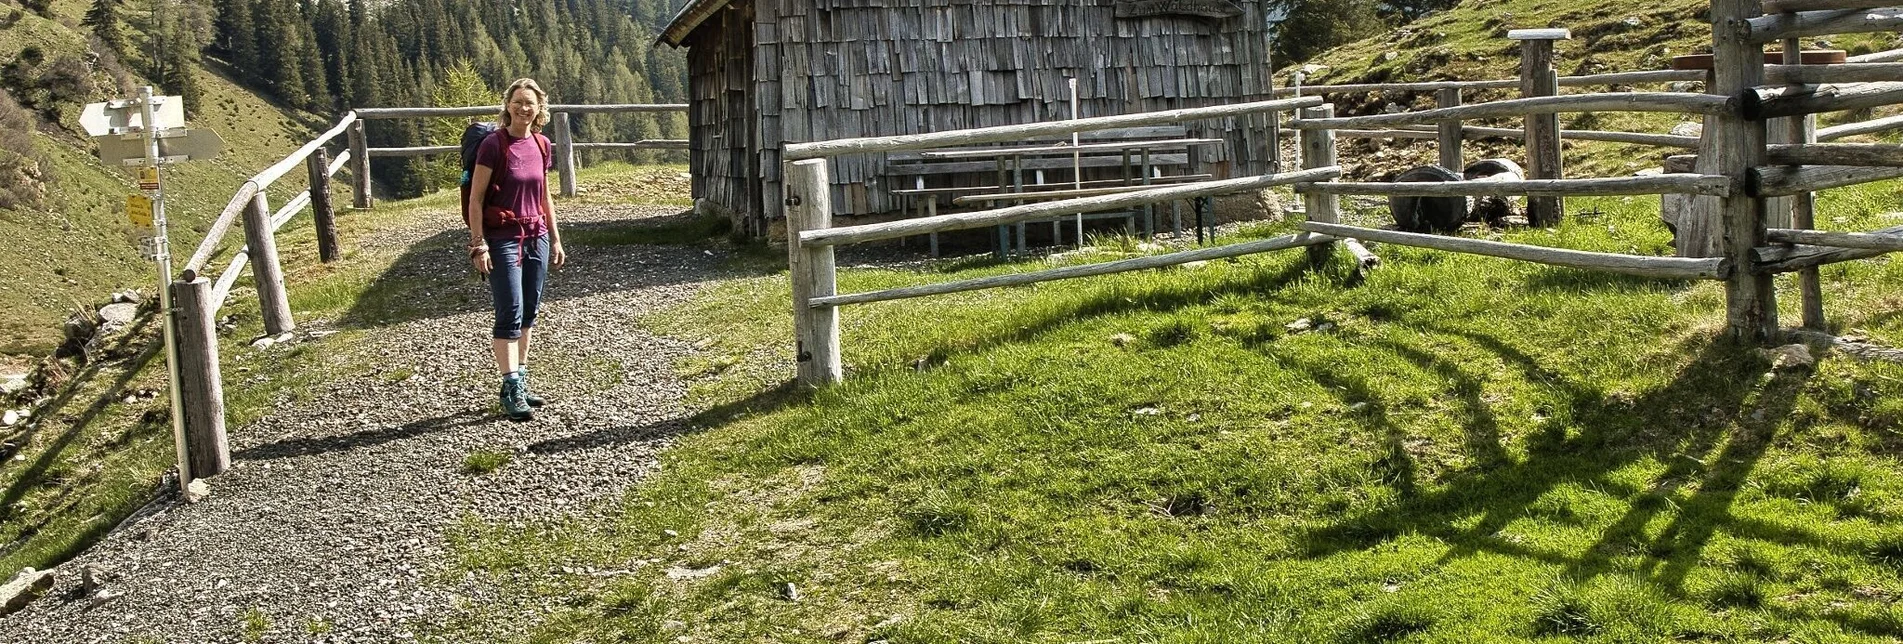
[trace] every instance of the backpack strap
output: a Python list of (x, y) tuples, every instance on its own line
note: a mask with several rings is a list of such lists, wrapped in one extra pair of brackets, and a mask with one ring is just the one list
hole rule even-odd
[(543, 166), (545, 176), (553, 163), (551, 152), (551, 145), (547, 137), (538, 132), (532, 132), (538, 143), (543, 156)]

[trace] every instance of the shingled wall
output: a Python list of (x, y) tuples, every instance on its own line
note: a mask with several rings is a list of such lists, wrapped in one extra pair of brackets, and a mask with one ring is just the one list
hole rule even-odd
[[(1221, 19), (1173, 15), (1115, 18), (1116, 0), (1084, 0), (1064, 4), (1022, 0), (757, 0), (742, 0), (705, 22), (691, 39), (694, 82), (696, 175), (707, 175), (706, 198), (746, 214), (748, 230), (780, 214), (780, 142), (906, 134), (1069, 118), (1068, 77), (1078, 77), (1082, 116), (1098, 116), (1266, 99), (1266, 43), (1260, 3), (1234, 3), (1242, 15)], [(719, 152), (711, 147), (715, 123), (737, 124), (731, 102), (732, 83), (710, 82), (719, 71), (745, 66), (737, 60), (710, 61), (712, 55), (732, 56), (750, 48), (753, 106), (757, 113), (751, 137), (768, 145), (754, 149), (761, 199), (756, 207), (740, 192), (741, 165), (722, 155), (735, 147), (738, 133), (726, 132)], [(844, 215), (889, 212), (904, 206), (889, 190), (913, 187), (913, 177), (885, 176), (886, 154), (839, 156), (831, 166), (836, 213)], [(1197, 159), (1206, 171), (1235, 174), (1268, 172), (1266, 121), (1225, 120), (1191, 125), (1190, 135), (1228, 138), (1227, 146), (1199, 148)], [(752, 47), (736, 47), (735, 29), (751, 24)], [(993, 178), (980, 174), (955, 178), (959, 185), (989, 184)], [(955, 180), (934, 176), (932, 186)]]

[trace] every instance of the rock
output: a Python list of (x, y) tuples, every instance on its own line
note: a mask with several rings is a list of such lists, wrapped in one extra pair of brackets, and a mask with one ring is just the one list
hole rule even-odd
[(1700, 136), (1702, 132), (1702, 124), (1695, 122), (1681, 122), (1673, 127), (1669, 133), (1675, 136)]
[(1622, 21), (1625, 26), (1635, 28), (1643, 25), (1643, 20), (1637, 16), (1631, 16), (1626, 18)]
[(678, 567), (668, 569), (665, 574), (669, 579), (676, 580), (691, 580), (709, 577), (719, 572), (722, 567), (718, 565), (713, 565), (705, 568), (693, 569)]
[(1640, 170), (1634, 173), (1634, 176), (1656, 176), (1665, 174), (1664, 167), (1653, 167)]
[(1315, 75), (1327, 71), (1329, 67), (1317, 64), (1306, 64), (1301, 67), (1300, 71), (1307, 75)]
[(122, 328), (131, 324), (137, 316), (138, 304), (122, 302), (107, 305), (98, 310), (98, 315), (101, 321), (101, 325), (107, 328)]
[(185, 491), (185, 500), (189, 503), (197, 503), (209, 497), (211, 491), (207, 483), (202, 479), (195, 479), (188, 484)]
[(1307, 331), (1313, 329), (1313, 322), (1308, 318), (1301, 318), (1293, 322), (1285, 324), (1285, 329), (1293, 333), (1298, 333)]
[(251, 348), (262, 350), (267, 349), (276, 344), (277, 342), (273, 337), (264, 337), (256, 340), (251, 344)]
[(661, 625), (661, 629), (666, 632), (675, 632), (682, 631), (687, 629), (687, 623), (677, 620), (666, 620)]
[(18, 611), (51, 589), (56, 579), (55, 570), (38, 571), (29, 567), (23, 569), (10, 581), (0, 588), (0, 616), (5, 616)]
[(20, 373), (7, 373), (5, 374), (0, 374), (0, 395), (12, 395), (25, 390), (29, 385), (29, 378), (28, 374)]
[(1704, 83), (1697, 81), (1676, 81), (1668, 84), (1668, 91), (1683, 93), (1694, 93), (1699, 91)]
[(115, 293), (112, 297), (112, 303), (128, 303), (136, 305), (143, 303), (144, 297), (138, 290), (127, 290)]
[(1399, 57), (1399, 53), (1395, 51), (1388, 51), (1381, 54), (1382, 61), (1386, 62), (1395, 60)]
[(800, 598), (800, 593), (795, 584), (791, 582), (785, 582), (780, 589), (780, 596), (787, 601), (798, 601)]
[(1808, 347), (1803, 344), (1789, 344), (1770, 350), (1770, 356), (1773, 362), (1773, 369), (1779, 371), (1809, 369), (1815, 366), (1815, 360), (1812, 356)]
[(9, 427), (17, 425), (22, 419), (22, 417), (18, 410), (8, 410), (2, 415), (0, 415), (0, 426)]
[(1118, 333), (1113, 335), (1109, 338), (1112, 344), (1118, 347), (1124, 347), (1132, 345), (1138, 340), (1135, 336), (1125, 333)]
[(75, 314), (67, 319), (63, 325), (65, 336), (68, 340), (82, 343), (92, 335), (95, 326), (92, 320), (82, 314)]
[(95, 564), (86, 564), (80, 569), (82, 589), (87, 595), (93, 595), (103, 589), (108, 577), (103, 568)]

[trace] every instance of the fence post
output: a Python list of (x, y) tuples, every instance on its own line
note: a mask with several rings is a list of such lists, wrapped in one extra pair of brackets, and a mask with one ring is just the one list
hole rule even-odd
[[(1735, 339), (1756, 343), (1768, 342), (1777, 332), (1777, 316), (1772, 274), (1753, 271), (1753, 248), (1765, 245), (1765, 201), (1734, 190), (1733, 195), (1719, 200), (1722, 223), (1723, 256), (1729, 260), (1732, 272), (1726, 282), (1727, 306), (1727, 334)], [(1711, 6), (1713, 37), (1714, 94), (1734, 97), (1764, 82), (1763, 47), (1750, 41), (1746, 20), (1761, 14), (1761, 0), (1714, 0)], [(1741, 179), (1750, 168), (1765, 165), (1767, 159), (1765, 122), (1747, 120), (1736, 112), (1713, 117), (1709, 148), (1700, 152), (1714, 156), (1713, 173)]]
[[(1520, 88), (1522, 97), (1557, 96), (1557, 75), (1554, 69), (1554, 40), (1571, 39), (1567, 29), (1528, 29), (1509, 31), (1507, 38), (1522, 41)], [(1538, 114), (1525, 117), (1525, 146), (1527, 151), (1529, 179), (1563, 179), (1558, 114)], [(1558, 225), (1563, 215), (1563, 199), (1559, 197), (1528, 197), (1527, 202), (1528, 217), (1531, 225), (1544, 227)]]
[(801, 231), (831, 228), (830, 190), (826, 158), (795, 161), (785, 165), (789, 271), (792, 285), (798, 381), (807, 386), (820, 386), (835, 383), (843, 379), (837, 307), (812, 308), (808, 304), (812, 299), (836, 294), (836, 266), (833, 246), (802, 246), (799, 240)]
[[(1802, 323), (1805, 328), (1821, 331), (1827, 330), (1827, 320), (1824, 308), (1819, 269), (1814, 266), (1799, 270), (1799, 282), (1801, 298)], [(1808, 229), (1815, 227), (1815, 193), (1805, 192), (1789, 197), (1791, 228)], [(1816, 143), (1816, 116), (1813, 114), (1787, 118), (1788, 138), (1791, 142), (1805, 144)], [(1788, 38), (1783, 40), (1783, 64), (1802, 65), (1801, 44), (1799, 38)]]
[[(1337, 165), (1336, 132), (1331, 129), (1315, 130), (1297, 130), (1302, 133), (1301, 161), (1303, 169), (1313, 169)], [(1306, 218), (1311, 222), (1338, 223), (1339, 196), (1332, 194), (1319, 194), (1311, 192), (1303, 194)], [(1320, 265), (1330, 257), (1334, 249), (1334, 243), (1310, 245), (1307, 250), (1310, 264)], [(1334, 117), (1334, 105), (1324, 104), (1319, 106), (1305, 109), (1302, 113), (1303, 119), (1321, 119)]]
[(219, 303), (211, 301), (211, 281), (200, 277), (190, 281), (174, 281), (171, 286), (178, 354), (180, 398), (186, 435), (185, 461), (179, 464), (182, 482), (214, 476), (228, 469), (230, 462), (226, 433), (217, 342), (213, 316)]
[[(1464, 161), (1462, 150), (1463, 129), (1461, 120), (1449, 120), (1438, 123), (1438, 161), (1441, 166), (1458, 173), (1463, 169)], [(1445, 88), (1437, 91), (1436, 108), (1447, 108), (1456, 107), (1462, 104), (1461, 92), (1459, 88)]]
[(271, 213), (265, 190), (261, 188), (253, 198), (244, 214), (244, 228), (254, 283), (260, 302), (265, 331), (270, 335), (285, 333), (294, 328), (271, 223)]
[(330, 159), (327, 151), (320, 147), (308, 158), (309, 182), (309, 192), (315, 227), (320, 261), (327, 263), (337, 260), (340, 254), (339, 245), (336, 235), (334, 213), (330, 198), (330, 188), (329, 171)]
[(371, 190), (370, 161), (367, 144), (366, 121), (360, 118), (348, 127), (347, 136), (351, 157), (350, 161), (352, 172), (353, 208), (368, 209), (374, 206)]
[(570, 114), (566, 112), (555, 112), (552, 124), (554, 131), (556, 148), (555, 157), (561, 179), (561, 197), (574, 197), (577, 192), (577, 184), (575, 174), (576, 163), (574, 153)]

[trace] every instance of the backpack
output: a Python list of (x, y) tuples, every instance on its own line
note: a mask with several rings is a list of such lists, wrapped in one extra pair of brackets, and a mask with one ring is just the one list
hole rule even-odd
[[(460, 208), (466, 210), (477, 155), (482, 143), (492, 136), (502, 131), (499, 125), (493, 122), (478, 122), (469, 124), (465, 129), (460, 140), (461, 169), (460, 188)], [(531, 136), (535, 137), (543, 155), (545, 168), (550, 157), (551, 151), (549, 141), (539, 133), (531, 132)], [(509, 146), (503, 146), (502, 150), (504, 165), (509, 161)], [(489, 187), (491, 193), (498, 192), (500, 187), (494, 182), (493, 177)], [(463, 212), (464, 224), (469, 226), (469, 213)]]

